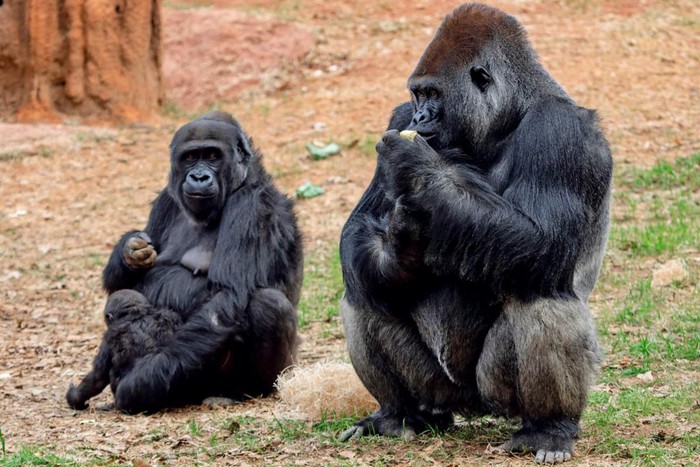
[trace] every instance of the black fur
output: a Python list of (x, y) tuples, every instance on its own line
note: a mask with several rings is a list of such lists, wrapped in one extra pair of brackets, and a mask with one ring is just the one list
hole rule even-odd
[(158, 352), (165, 346), (183, 321), (180, 315), (167, 308), (155, 309), (141, 293), (128, 289), (124, 289), (113, 293), (108, 299), (104, 312), (104, 319), (107, 326), (99, 351), (93, 363), (93, 369), (76, 388), (71, 383), (67, 396), (68, 403), (73, 409), (82, 410), (87, 407), (87, 400), (101, 393), (108, 383), (114, 393), (120, 381), (132, 368), (137, 359), (145, 355)]
[[(398, 106), (379, 145), (376, 175), (342, 230), (341, 256), (346, 292), (342, 310), (351, 358), (361, 379), (381, 405), (381, 410), (345, 433), (344, 439), (372, 432), (395, 435), (418, 432), (430, 423), (443, 428), (450, 413), (491, 413), (522, 417), (523, 427), (503, 449), (510, 450), (534, 449), (538, 461), (569, 459), (598, 359), (597, 339), (587, 301), (598, 274), (607, 237), (612, 157), (594, 112), (578, 106), (541, 66), (518, 21), (497, 9), (478, 4), (466, 4), (448, 15), (408, 81), (413, 101)], [(397, 130), (417, 130), (415, 142), (401, 137)]]
[(152, 308), (173, 310), (184, 322), (158, 351), (145, 351), (114, 388), (116, 408), (129, 412), (151, 411), (201, 400), (209, 395), (236, 398), (269, 394), (278, 373), (291, 364), (296, 345), (296, 305), (299, 299), (303, 265), (301, 239), (291, 201), (275, 188), (249, 138), (234, 118), (222, 112), (212, 112), (185, 125), (176, 132), (171, 143), (171, 172), (169, 184), (156, 198), (145, 230), (127, 232), (117, 244), (103, 273), (104, 287), (110, 295), (123, 289), (132, 289), (144, 295)]

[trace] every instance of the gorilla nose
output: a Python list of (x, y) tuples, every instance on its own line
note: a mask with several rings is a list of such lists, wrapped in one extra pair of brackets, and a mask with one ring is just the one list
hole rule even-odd
[(211, 174), (204, 172), (190, 172), (188, 175), (188, 182), (192, 187), (197, 188), (206, 188), (211, 186), (213, 180)]

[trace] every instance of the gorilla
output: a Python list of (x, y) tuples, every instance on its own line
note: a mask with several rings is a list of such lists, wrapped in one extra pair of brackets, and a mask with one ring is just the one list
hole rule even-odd
[(102, 343), (93, 364), (93, 369), (76, 388), (72, 383), (66, 396), (69, 406), (77, 410), (87, 409), (86, 401), (100, 393), (109, 384), (114, 393), (122, 377), (128, 372), (139, 357), (160, 351), (172, 337), (175, 331), (183, 322), (182, 317), (177, 313), (167, 308), (155, 309), (141, 293), (130, 289), (124, 289), (115, 292), (109, 296), (104, 312), (104, 319), (107, 326)]
[[(499, 10), (480, 4), (464, 4), (445, 18), (407, 82), (412, 100), (395, 108), (387, 131), (377, 146), (378, 160), (375, 176), (347, 221), (341, 235), (341, 261), (346, 290), (341, 309), (350, 357), (358, 375), (380, 404), (381, 408), (340, 435), (343, 440), (374, 434), (410, 437), (430, 426), (441, 430), (452, 425), (454, 412), (467, 416), (489, 414), (520, 418), (523, 426), (499, 447), (505, 451), (534, 451), (536, 463), (557, 463), (570, 459), (600, 355), (595, 328), (587, 302), (598, 276), (607, 239), (612, 169), (612, 155), (594, 112), (579, 106), (540, 64), (519, 21)], [(402, 137), (402, 129), (418, 132), (414, 139)]]
[[(277, 190), (246, 133), (231, 115), (215, 110), (183, 126), (175, 134), (170, 146), (171, 166), (168, 186), (155, 198), (145, 231), (128, 231), (117, 244), (103, 272), (103, 286), (110, 295), (105, 312), (109, 324), (92, 373), (84, 386), (68, 392), (69, 405), (78, 408), (105, 383), (108, 372), (117, 408), (128, 413), (149, 412), (200, 401), (213, 395), (235, 399), (270, 394), (277, 375), (293, 361), (297, 344), (297, 320), (295, 308), (299, 300), (303, 269), (302, 244), (291, 200)], [(126, 288), (138, 294), (122, 294)]]

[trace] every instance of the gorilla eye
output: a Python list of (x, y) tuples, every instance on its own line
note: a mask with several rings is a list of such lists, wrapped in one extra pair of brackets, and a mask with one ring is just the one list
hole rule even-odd
[(470, 71), (470, 75), (473, 83), (483, 92), (485, 91), (492, 81), (491, 76), (485, 68), (481, 66), (474, 66)]
[(214, 161), (218, 159), (218, 157), (217, 153), (213, 152), (209, 154), (209, 159), (210, 161)]
[(187, 153), (185, 156), (185, 160), (189, 162), (192, 162), (196, 160), (197, 158), (195, 154), (193, 153)]

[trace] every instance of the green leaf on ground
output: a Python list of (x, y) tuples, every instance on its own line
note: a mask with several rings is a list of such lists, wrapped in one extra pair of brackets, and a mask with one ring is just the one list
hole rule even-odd
[(309, 152), (314, 160), (319, 160), (324, 159), (332, 155), (339, 153), (341, 149), (339, 145), (335, 143), (331, 143), (325, 146), (317, 146), (311, 143), (306, 143), (306, 147)]
[(325, 193), (325, 190), (321, 187), (307, 181), (296, 189), (296, 198), (307, 199), (319, 196)]

